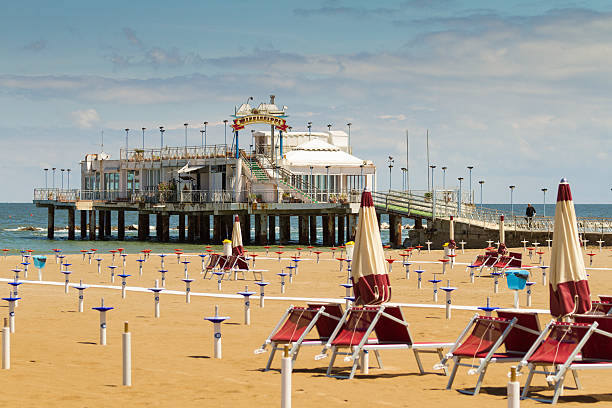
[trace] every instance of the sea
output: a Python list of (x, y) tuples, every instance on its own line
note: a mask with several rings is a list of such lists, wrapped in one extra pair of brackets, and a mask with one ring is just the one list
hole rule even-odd
[[(159, 243), (154, 241), (143, 243), (137, 240), (137, 230), (129, 227), (137, 225), (137, 212), (125, 212), (126, 233), (126, 241), (116, 241), (117, 225), (116, 213), (114, 213), (111, 221), (113, 238), (103, 241), (80, 240), (80, 233), (76, 231), (77, 240), (71, 241), (67, 240), (67, 211), (55, 210), (55, 240), (47, 240), (47, 208), (37, 208), (33, 203), (0, 203), (0, 248), (10, 249), (10, 253), (17, 254), (19, 250), (31, 249), (38, 253), (51, 253), (53, 248), (59, 248), (66, 253), (78, 253), (83, 249), (95, 248), (102, 251), (123, 247), (128, 253), (136, 253), (145, 248), (151, 249), (156, 252), (173, 252), (178, 248), (188, 251), (201, 251), (204, 246), (178, 242), (178, 216), (172, 216), (170, 220), (170, 235), (171, 241), (167, 243)], [(612, 217), (612, 204), (575, 204), (577, 217)], [(508, 204), (484, 204), (485, 207), (499, 210), (504, 213), (509, 215), (512, 211), (516, 214), (524, 214), (526, 204), (516, 204), (512, 206)], [(381, 218), (382, 229), (381, 236), (383, 242), (388, 242), (389, 238), (388, 223), (388, 217), (384, 214)], [(297, 217), (291, 217), (291, 238), (294, 244), (298, 237)], [(555, 204), (547, 204), (545, 214), (553, 217), (555, 209)], [(317, 228), (318, 242), (322, 242), (322, 227), (319, 219)], [(542, 204), (533, 204), (538, 214), (543, 215), (545, 210)], [(151, 217), (151, 235), (155, 236), (155, 217)], [(414, 221), (404, 218), (404, 226), (412, 226)], [(403, 231), (403, 239), (409, 235), (406, 227)], [(254, 238), (254, 219), (251, 223), (252, 228), (251, 234)], [(79, 225), (79, 218), (77, 213), (77, 225)], [(277, 221), (277, 236), (279, 234)]]

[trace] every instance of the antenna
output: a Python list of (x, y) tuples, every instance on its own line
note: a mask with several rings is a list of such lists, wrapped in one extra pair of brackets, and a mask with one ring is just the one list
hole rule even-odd
[(105, 131), (101, 130), (101, 153), (103, 152), (104, 144), (104, 132)]

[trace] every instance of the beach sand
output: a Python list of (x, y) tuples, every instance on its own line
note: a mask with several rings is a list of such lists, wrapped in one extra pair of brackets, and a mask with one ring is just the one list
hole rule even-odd
[[(267, 299), (265, 309), (260, 309), (258, 299), (252, 299), (251, 326), (243, 325), (243, 300), (193, 296), (187, 305), (184, 296), (161, 292), (161, 317), (155, 320), (153, 294), (129, 291), (123, 300), (119, 289), (88, 288), (85, 292), (85, 312), (77, 313), (78, 292), (73, 288), (65, 295), (63, 285), (25, 284), (20, 286), (21, 301), (16, 309), (16, 333), (12, 335), (12, 365), (10, 370), (0, 370), (3, 405), (83, 407), (122, 406), (186, 407), (193, 406), (280, 406), (280, 361), (277, 356), (271, 371), (262, 372), (269, 354), (255, 355), (253, 351), (258, 349), (289, 304), (304, 305), (299, 301)], [(412, 351), (382, 351), (384, 369), (374, 368), (376, 359), (370, 358), (370, 375), (357, 375), (351, 381), (325, 377), (328, 360), (315, 361), (313, 357), (320, 352), (320, 347), (308, 347), (301, 350), (292, 378), (294, 407), (365, 407), (374, 406), (407, 407), (418, 406), (437, 407), (506, 406), (506, 386), (510, 364), (492, 364), (487, 373), (479, 396), (462, 395), (457, 389), (469, 389), (475, 385), (477, 378), (460, 368), (452, 390), (444, 390), (448, 377), (438, 373), (419, 375)], [(346, 270), (339, 272), (339, 262), (332, 259), (331, 252), (324, 252), (318, 264), (304, 251), (299, 274), (287, 288), (285, 297), (343, 297)], [(416, 341), (453, 341), (475, 311), (453, 310), (453, 320), (446, 321), (444, 308), (406, 308), (402, 309)], [(490, 277), (479, 278), (471, 285), (464, 265), (457, 265), (440, 278), (459, 288), (453, 294), (453, 305), (484, 305), (489, 295), (493, 306), (512, 307), (513, 297), (504, 280), (500, 280), (500, 294), (493, 294), (493, 283)], [(402, 264), (395, 263), (391, 277), (394, 302), (432, 304), (432, 272), (441, 273), (441, 265), (418, 262), (440, 259), (442, 251), (423, 252), (412, 257), (413, 267), (424, 268), (423, 289), (418, 290), (415, 272), (406, 280)], [(560, 402), (564, 406), (578, 406), (598, 402), (595, 406), (612, 406), (612, 371), (582, 371), (581, 376), (583, 390), (576, 390), (570, 377)], [(72, 264), (71, 282), (109, 285), (109, 255), (104, 255), (102, 274), (98, 275), (95, 261), (90, 265), (77, 254), (66, 257)], [(158, 257), (153, 254), (145, 264), (143, 277), (138, 276), (137, 255), (129, 254), (127, 264), (128, 286), (153, 287), (155, 279), (160, 279)], [(124, 321), (129, 321), (133, 347), (133, 387), (121, 387), (121, 336)], [(280, 296), (279, 278), (276, 274), (290, 260), (265, 259), (265, 253), (260, 253), (255, 267), (268, 269), (264, 279), (272, 283), (265, 289), (268, 296)], [(223, 326), (223, 360), (213, 359), (213, 327), (204, 317), (213, 315), (215, 305), (219, 305), (221, 315), (232, 316)], [(193, 292), (218, 293), (216, 280), (202, 280), (200, 258), (193, 254), (189, 268)], [(166, 257), (167, 288), (184, 291), (183, 267), (173, 255)], [(608, 270), (591, 270), (589, 280), (594, 300), (598, 294), (612, 294)], [(99, 314), (90, 308), (99, 305), (101, 296), (114, 310), (108, 312), (107, 346), (98, 346)], [(532, 308), (548, 308), (548, 286), (542, 286), (540, 269), (533, 271), (534, 291)], [(250, 290), (259, 291), (250, 274), (247, 281), (224, 281), (222, 293), (234, 294), (248, 285)], [(53, 256), (48, 256), (48, 263), (43, 272), (44, 280), (64, 282)], [(0, 258), (1, 278), (13, 278), (12, 270), (20, 261), (19, 257)], [(612, 267), (611, 251), (596, 251), (593, 267)], [(532, 382), (547, 398), (552, 395), (541, 375)], [(470, 262), (480, 250), (466, 250), (464, 255), (458, 250), (457, 262)], [(430, 372), (437, 360), (433, 355), (424, 355), (424, 365)], [(520, 404), (527, 407), (541, 404), (528, 399)], [(542, 328), (551, 318), (543, 313), (540, 317)], [(36, 279), (38, 271), (30, 266), (29, 279)], [(401, 260), (397, 251), (387, 251), (388, 255)], [(285, 248), (284, 257), (295, 253), (294, 249)], [(525, 306), (525, 291), (520, 295), (521, 307)], [(440, 293), (437, 304), (444, 305), (444, 294)], [(6, 302), (2, 302), (3, 316), (7, 316)], [(549, 261), (549, 250), (545, 248), (545, 264)], [(336, 364), (348, 366), (340, 357)], [(113, 285), (120, 287), (120, 278)], [(524, 384), (525, 375), (518, 378)]]

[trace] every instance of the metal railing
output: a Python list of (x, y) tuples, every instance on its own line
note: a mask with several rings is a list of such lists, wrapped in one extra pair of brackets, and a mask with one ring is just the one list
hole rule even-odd
[(49, 188), (34, 188), (34, 200), (45, 201), (72, 202), (76, 201), (79, 194), (80, 189), (71, 189)]
[(140, 149), (136, 148), (127, 150), (123, 149), (120, 150), (120, 159), (132, 162), (141, 162), (167, 160), (197, 159), (218, 158), (232, 157), (232, 150), (224, 143), (219, 145), (196, 146), (176, 147), (171, 147), (144, 149)]

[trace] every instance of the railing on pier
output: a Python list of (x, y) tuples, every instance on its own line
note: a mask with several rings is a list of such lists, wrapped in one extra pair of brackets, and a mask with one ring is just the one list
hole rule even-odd
[(41, 189), (43, 188), (34, 188), (34, 200), (43, 201), (73, 202), (78, 198), (79, 193), (80, 189), (71, 189), (49, 188)]
[(232, 150), (225, 144), (217, 145), (195, 146), (154, 148), (144, 149), (135, 148), (126, 150), (121, 148), (120, 153), (120, 159), (132, 162), (148, 162), (164, 160), (204, 159), (215, 158), (221, 158), (232, 157)]

